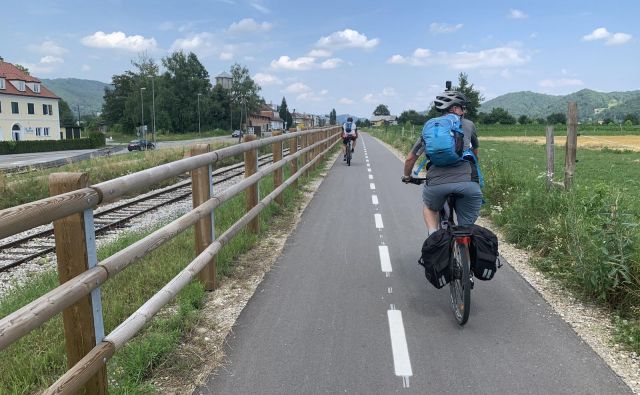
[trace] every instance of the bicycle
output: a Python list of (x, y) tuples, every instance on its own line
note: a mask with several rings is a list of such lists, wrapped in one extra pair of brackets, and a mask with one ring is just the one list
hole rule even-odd
[(346, 148), (346, 161), (348, 166), (350, 166), (351, 162), (352, 154), (351, 149), (352, 151), (352, 144), (353, 138), (351, 137), (347, 137), (348, 143), (347, 141)]
[[(451, 303), (455, 318), (459, 325), (463, 325), (468, 321), (470, 310), (471, 289), (473, 288), (473, 283), (470, 270), (471, 260), (470, 256), (471, 234), (467, 228), (458, 228), (455, 218), (455, 195), (452, 194), (447, 197), (445, 205), (440, 211), (440, 228), (448, 231), (450, 236), (449, 253), (449, 270)], [(414, 178), (412, 177), (409, 182), (420, 186), (427, 178)]]

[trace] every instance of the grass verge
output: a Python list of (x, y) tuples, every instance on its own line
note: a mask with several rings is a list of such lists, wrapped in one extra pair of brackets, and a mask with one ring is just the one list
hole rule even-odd
[[(559, 279), (576, 294), (605, 306), (614, 312), (615, 338), (634, 351), (640, 354), (640, 220), (640, 168), (637, 163), (637, 152), (608, 150), (581, 150), (578, 154), (578, 161), (573, 189), (567, 192), (557, 189), (549, 191), (546, 187), (546, 155), (544, 146), (511, 142), (481, 141), (480, 157), (486, 185), (483, 191), (487, 203), (483, 208), (483, 214), (488, 216), (501, 227), (509, 242), (536, 252), (537, 258), (531, 263), (550, 276)], [(414, 142), (412, 138), (375, 129), (371, 134), (407, 153)], [(555, 169), (563, 169), (564, 154), (562, 149), (557, 149)], [(562, 172), (557, 171), (556, 181), (562, 180)]]
[[(154, 389), (147, 379), (152, 375), (155, 367), (162, 363), (197, 321), (199, 311), (204, 299), (204, 291), (199, 282), (194, 281), (179, 293), (176, 299), (162, 310), (145, 328), (108, 362), (109, 394), (136, 394), (155, 393)], [(102, 288), (105, 332), (109, 333), (195, 258), (193, 243), (193, 232), (188, 230), (145, 257), (105, 284)], [(0, 356), (0, 394), (29, 394), (47, 387), (66, 371), (61, 317), (58, 315), (2, 352)], [(30, 282), (10, 293), (0, 302), (0, 317), (3, 317), (57, 286), (57, 275), (53, 270), (34, 277)], [(242, 231), (218, 254), (217, 265), (219, 278), (229, 274), (238, 255), (248, 250), (256, 243), (258, 236)], [(216, 234), (220, 234), (244, 214), (244, 195), (240, 194), (216, 209), (215, 216)], [(284, 207), (271, 203), (260, 215), (262, 230), (268, 230), (271, 218), (299, 202), (300, 192), (289, 187), (284, 193)], [(110, 244), (99, 249), (98, 259), (103, 259), (144, 237), (156, 229), (150, 229), (144, 233), (126, 233)], [(273, 178), (269, 176), (260, 182), (261, 198), (273, 190)], [(321, 170), (321, 166), (310, 175), (315, 178)], [(285, 178), (290, 174), (289, 166), (285, 166)], [(300, 179), (302, 187), (306, 179)]]

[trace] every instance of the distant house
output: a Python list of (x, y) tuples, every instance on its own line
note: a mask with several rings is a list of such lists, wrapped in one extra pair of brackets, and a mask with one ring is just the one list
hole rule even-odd
[(260, 115), (267, 116), (270, 118), (270, 125), (269, 130), (273, 131), (274, 130), (284, 130), (284, 120), (281, 119), (278, 112), (275, 109), (273, 105), (264, 104), (260, 109)]
[(12, 64), (0, 60), (0, 141), (41, 140), (58, 140), (64, 138), (60, 129), (58, 102), (60, 98), (42, 84), (40, 80), (23, 72)]
[(373, 116), (370, 120), (372, 126), (382, 126), (386, 123), (385, 122), (389, 125), (396, 125), (398, 124), (397, 119), (397, 117), (393, 115), (382, 115), (380, 116)]

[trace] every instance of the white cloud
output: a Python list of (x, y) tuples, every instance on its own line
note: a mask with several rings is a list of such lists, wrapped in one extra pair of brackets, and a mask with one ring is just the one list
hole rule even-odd
[(430, 56), (431, 55), (431, 51), (427, 49), (419, 48), (418, 48), (414, 51), (413, 56), (416, 58), (425, 58)]
[(257, 23), (254, 19), (250, 18), (246, 18), (236, 22), (232, 23), (228, 29), (228, 32), (238, 34), (244, 33), (248, 33), (263, 32), (271, 30), (273, 26), (271, 23), (267, 22)]
[(256, 73), (253, 78), (255, 82), (262, 86), (275, 85), (283, 84), (282, 83), (282, 81), (277, 77), (271, 74), (263, 73)]
[(286, 89), (285, 87), (284, 92), (289, 93), (294, 93), (294, 94), (298, 93), (298, 94), (311, 92), (312, 90), (311, 88), (304, 84), (300, 82), (299, 82), (289, 85)]
[(312, 57), (316, 57), (320, 58), (325, 57), (329, 57), (333, 54), (331, 52), (325, 49), (312, 49), (308, 54), (308, 56)]
[(462, 28), (464, 24), (459, 24), (451, 25), (444, 23), (439, 23), (433, 22), (432, 24), (431, 22), (429, 29), (431, 33), (438, 34), (451, 33), (456, 31)]
[(270, 65), (274, 69), (300, 70), (306, 70), (310, 69), (315, 66), (315, 58), (309, 57), (300, 57), (296, 59), (292, 59), (288, 56), (282, 56), (277, 60), (273, 60)]
[(338, 100), (338, 103), (341, 104), (349, 105), (354, 103), (355, 102), (351, 99), (347, 98), (342, 98)]
[(398, 54), (396, 54), (392, 56), (387, 60), (387, 63), (396, 64), (402, 64), (407, 63), (407, 59), (404, 57)]
[(32, 44), (27, 47), (30, 51), (45, 55), (50, 55), (61, 56), (68, 52), (68, 50), (58, 45), (54, 42), (50, 40), (46, 40), (39, 44)]
[(343, 63), (343, 60), (339, 58), (333, 58), (323, 61), (319, 66), (323, 69), (333, 69), (339, 67), (340, 64)]
[(363, 101), (367, 102), (368, 103), (377, 103), (380, 101), (378, 100), (377, 100), (374, 94), (370, 93), (368, 94), (367, 94), (363, 97)]
[(251, 2), (250, 5), (257, 10), (265, 14), (269, 14), (271, 11), (267, 7), (263, 5), (258, 2)]
[(387, 87), (385, 88), (383, 88), (382, 93), (383, 96), (387, 96), (388, 97), (397, 95), (394, 89), (395, 88)]
[(547, 88), (553, 88), (571, 86), (580, 86), (584, 85), (584, 82), (578, 79), (568, 79), (562, 78), (564, 79), (559, 79), (555, 80), (547, 79), (539, 81), (538, 84), (539, 86)]
[(509, 13), (507, 17), (510, 19), (525, 19), (529, 16), (522, 11), (517, 9), (510, 9)]
[(63, 63), (64, 63), (64, 59), (62, 58), (50, 55), (46, 55), (48, 56), (45, 56), (40, 59), (40, 63), (44, 64)]
[(233, 59), (233, 53), (229, 52), (221, 52), (219, 55), (219, 59), (222, 60), (229, 60)]
[(316, 93), (312, 91), (303, 93), (297, 96), (296, 99), (302, 101), (321, 101), (325, 99), (327, 94), (328, 94), (328, 90), (324, 89), (317, 93)]
[(628, 42), (633, 38), (632, 35), (625, 33), (611, 33), (604, 27), (594, 29), (590, 34), (583, 36), (583, 41), (607, 40), (605, 42), (606, 45), (619, 45), (624, 44)]
[(91, 67), (89, 65), (85, 64), (84, 63), (81, 67), (81, 71), (83, 72), (87, 72), (91, 70)]
[[(201, 32), (185, 38), (176, 39), (170, 47), (170, 52), (182, 50), (188, 52), (195, 52), (198, 56), (205, 57), (214, 54), (220, 54), (221, 50), (216, 38), (213, 34), (206, 32)], [(232, 51), (223, 51), (227, 53)]]
[(415, 66), (444, 65), (456, 69), (495, 68), (502, 68), (511, 66), (524, 64), (530, 60), (529, 56), (525, 55), (521, 49), (510, 47), (498, 47), (493, 49), (482, 50), (474, 52), (464, 51), (452, 53), (446, 52), (439, 52), (433, 56), (429, 50), (420, 48), (414, 52), (412, 56), (406, 57), (399, 55), (395, 55), (388, 59), (386, 63), (401, 64), (409, 64)]
[(55, 69), (52, 64), (47, 64), (37, 63), (37, 64), (25, 62), (20, 62), (19, 64), (23, 65), (25, 67), (30, 71), (31, 75), (47, 74), (51, 73), (56, 70)]
[(369, 49), (373, 48), (379, 44), (379, 38), (369, 40), (366, 35), (362, 34), (355, 30), (351, 29), (346, 29), (342, 31), (337, 31), (325, 37), (321, 37), (316, 44), (317, 47), (323, 47), (339, 49), (340, 48), (358, 48)]
[(81, 41), (83, 45), (96, 48), (102, 48), (121, 49), (134, 52), (139, 52), (147, 50), (155, 50), (157, 46), (157, 41), (153, 38), (146, 38), (140, 35), (127, 36), (124, 32), (114, 32), (107, 34), (99, 30), (92, 35), (84, 37)]

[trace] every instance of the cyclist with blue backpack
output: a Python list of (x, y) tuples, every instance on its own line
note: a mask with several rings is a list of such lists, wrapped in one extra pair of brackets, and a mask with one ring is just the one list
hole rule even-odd
[(434, 104), (437, 110), (443, 112), (442, 116), (428, 120), (423, 129), (422, 134), (409, 153), (404, 165), (403, 182), (408, 183), (413, 181), (412, 169), (418, 158), (424, 153), (427, 157), (427, 174), (422, 196), (424, 204), (423, 214), (429, 235), (437, 231), (439, 222), (439, 212), (444, 205), (448, 195), (456, 194), (455, 208), (459, 225), (473, 225), (479, 216), (482, 200), (481, 188), (482, 178), (477, 164), (478, 141), (474, 122), (463, 118), (468, 102), (464, 95), (455, 91), (446, 91), (436, 97)]
[(348, 145), (349, 139), (353, 140), (352, 141), (352, 145), (351, 152), (355, 152), (354, 151), (356, 145), (356, 141), (358, 137), (357, 126), (353, 121), (353, 117), (348, 117), (347, 121), (343, 125), (343, 131), (342, 135), (344, 148), (344, 154), (343, 161), (346, 161), (347, 157), (347, 152), (346, 152)]

